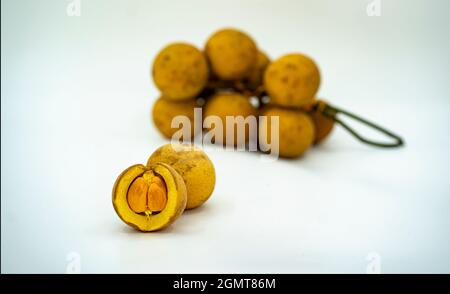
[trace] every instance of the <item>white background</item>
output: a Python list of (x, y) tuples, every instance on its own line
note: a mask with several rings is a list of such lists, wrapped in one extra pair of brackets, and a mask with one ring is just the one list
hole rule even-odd
[[(10, 1), (1, 1), (1, 271), (8, 273), (65, 273), (73, 251), (79, 255), (82, 273), (189, 273), (193, 272), (292, 273), (365, 273), (372, 252), (384, 273), (450, 273), (450, 194), (449, 173), (450, 80), (449, 1), (381, 0), (381, 17), (367, 17), (366, 8), (371, 0), (259, 1), (117, 1), (81, 0), (81, 16), (67, 17), (66, 6), (73, 1)], [(161, 232), (144, 234), (127, 227), (116, 215), (111, 204), (111, 188), (119, 173), (132, 164), (145, 162), (154, 149), (166, 142), (150, 122), (150, 109), (158, 93), (150, 78), (150, 65), (157, 52), (171, 41), (187, 41), (201, 47), (212, 32), (224, 26), (233, 26), (249, 32), (273, 59), (289, 52), (303, 52), (313, 57), (321, 67), (322, 79), (319, 95), (335, 104), (376, 121), (402, 135), (408, 144), (402, 149), (386, 150), (362, 146), (339, 127), (322, 146), (309, 151), (302, 159), (265, 163), (256, 153), (209, 152), (217, 173), (217, 185), (212, 197), (202, 208), (186, 212), (173, 226)]]

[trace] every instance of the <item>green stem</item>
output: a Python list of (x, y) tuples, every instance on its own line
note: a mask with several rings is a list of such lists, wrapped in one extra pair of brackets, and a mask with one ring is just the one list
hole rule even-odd
[[(366, 144), (378, 147), (387, 148), (393, 148), (403, 146), (404, 142), (402, 138), (380, 126), (361, 117), (342, 109), (332, 106), (325, 104), (322, 109), (319, 109), (323, 115), (331, 119), (332, 119), (343, 127), (358, 140)], [(344, 122), (337, 117), (338, 114), (342, 114), (370, 127), (384, 134), (389, 137), (395, 140), (391, 143), (379, 142), (375, 141), (365, 138), (359, 134)]]

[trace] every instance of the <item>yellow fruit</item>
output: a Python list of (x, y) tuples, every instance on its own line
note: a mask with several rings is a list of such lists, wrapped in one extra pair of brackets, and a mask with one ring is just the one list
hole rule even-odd
[[(279, 153), (280, 157), (293, 158), (300, 156), (310, 147), (313, 142), (315, 134), (314, 125), (312, 121), (308, 115), (301, 111), (276, 107), (268, 107), (262, 111), (261, 115), (267, 117), (267, 123), (261, 123), (259, 127), (259, 137), (260, 143), (262, 142), (273, 145), (274, 140), (279, 140)], [(279, 117), (279, 123), (278, 130), (276, 127), (274, 132), (272, 134), (272, 122), (271, 117)]]
[(248, 76), (255, 65), (257, 61), (257, 48), (255, 42), (245, 33), (235, 29), (222, 29), (211, 36), (208, 40), (205, 47), (205, 52), (210, 64), (213, 73), (219, 78), (223, 80), (238, 80)]
[(272, 104), (290, 107), (299, 107), (312, 101), (320, 85), (320, 75), (318, 67), (313, 60), (306, 56), (301, 54), (288, 54), (272, 62), (267, 68), (264, 75), (264, 85)]
[(173, 223), (182, 213), (186, 207), (187, 197), (186, 186), (181, 176), (171, 167), (163, 163), (157, 163), (150, 166), (145, 166), (140, 164), (131, 166), (122, 173), (117, 179), (114, 185), (112, 196), (112, 200), (114, 208), (119, 217), (127, 224), (136, 229), (142, 231), (152, 231), (159, 230)]
[(165, 163), (173, 167), (184, 180), (187, 190), (187, 209), (195, 208), (201, 205), (208, 200), (214, 190), (215, 182), (215, 170), (211, 161), (205, 153), (200, 149), (192, 145), (182, 144), (168, 144), (159, 148), (152, 154), (148, 160), (147, 165), (151, 166), (159, 162)]
[(180, 101), (175, 101), (167, 99), (164, 97), (160, 97), (155, 103), (152, 110), (152, 115), (153, 121), (158, 130), (166, 137), (170, 139), (178, 130), (185, 125), (181, 125), (178, 127), (172, 128), (171, 124), (173, 119), (177, 116), (184, 116), (188, 118), (190, 122), (191, 128), (190, 132), (191, 136), (190, 138), (183, 138), (187, 140), (194, 138), (197, 133), (198, 133), (198, 129), (194, 129), (194, 109), (198, 106), (195, 99), (184, 100)]
[(329, 135), (333, 129), (334, 125), (334, 120), (322, 114), (319, 105), (327, 103), (321, 100), (317, 100), (312, 103), (307, 104), (302, 107), (304, 108), (308, 113), (313, 121), (316, 130), (315, 135), (314, 144), (320, 144), (325, 138), (329, 136)]
[(193, 98), (201, 92), (206, 85), (209, 75), (208, 65), (205, 56), (199, 50), (190, 44), (180, 43), (174, 43), (161, 50), (155, 59), (153, 64), (152, 73), (155, 84), (162, 93), (162, 95), (168, 99), (175, 100), (181, 100)]
[[(238, 143), (244, 143), (249, 141), (250, 133), (250, 129), (248, 124), (244, 125), (244, 123), (238, 124), (236, 119), (233, 124), (233, 129), (227, 127), (227, 116), (228, 120), (235, 119), (239, 116), (244, 120), (249, 120), (253, 119), (256, 120), (259, 111), (252, 106), (247, 97), (239, 93), (229, 93), (225, 92), (223, 93), (218, 93), (208, 99), (204, 108), (203, 114), (206, 122), (207, 118), (212, 116), (216, 116), (221, 120), (223, 131), (223, 136), (218, 135), (214, 138), (215, 144), (219, 143), (237, 146)], [(234, 128), (234, 136), (228, 135), (235, 141), (231, 142), (227, 142), (227, 132), (232, 132)], [(210, 130), (221, 127), (214, 125), (206, 129)], [(246, 130), (238, 134), (238, 129), (243, 130)], [(256, 132), (256, 122), (255, 125), (255, 134)]]
[(263, 52), (262, 51), (258, 51), (257, 58), (257, 62), (255, 66), (253, 68), (248, 78), (248, 84), (251, 89), (255, 89), (260, 86), (262, 86), (264, 73), (266, 69), (270, 62), (270, 60), (267, 55)]

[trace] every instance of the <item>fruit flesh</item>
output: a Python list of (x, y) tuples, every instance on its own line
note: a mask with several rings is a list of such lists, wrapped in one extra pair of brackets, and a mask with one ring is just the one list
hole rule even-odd
[(163, 181), (159, 176), (153, 176), (151, 180), (147, 180), (145, 176), (148, 173), (144, 173), (143, 177), (136, 178), (131, 185), (128, 191), (127, 196), (127, 200), (130, 207), (134, 212), (139, 213), (151, 214), (157, 212), (159, 212), (163, 210), (167, 202), (167, 190)]
[[(116, 180), (113, 190), (112, 200), (114, 208), (119, 217), (128, 225), (140, 231), (152, 231), (159, 230), (171, 224), (181, 215), (185, 208), (187, 199), (186, 187), (182, 178), (173, 168), (163, 163), (158, 163), (148, 167), (140, 164), (131, 166), (122, 173)], [(138, 178), (146, 177), (152, 173), (160, 177), (164, 182), (167, 188), (167, 201), (164, 207), (159, 213), (155, 214), (138, 213), (131, 208), (127, 197), (133, 182)], [(141, 206), (136, 209), (140, 210)], [(154, 207), (150, 207), (152, 210)]]
[(187, 202), (186, 209), (192, 209), (198, 207), (208, 200), (214, 189), (216, 179), (214, 166), (206, 154), (200, 149), (192, 145), (182, 144), (166, 144), (155, 151), (148, 160), (147, 165), (150, 166), (158, 162), (166, 163), (175, 169), (181, 176), (183, 178), (186, 185), (187, 193)]
[(219, 78), (223, 80), (238, 80), (248, 76), (255, 65), (257, 61), (257, 47), (255, 42), (245, 33), (235, 29), (223, 29), (213, 34), (208, 40), (205, 47), (205, 52), (213, 73)]
[(188, 118), (190, 123), (190, 138), (182, 138), (186, 140), (189, 140), (195, 137), (199, 130), (194, 128), (194, 111), (196, 107), (199, 107), (195, 99), (184, 100), (180, 101), (175, 101), (168, 99), (164, 97), (160, 97), (155, 103), (152, 110), (152, 118), (155, 125), (162, 135), (170, 139), (180, 128), (173, 128), (171, 125), (173, 119), (177, 116), (184, 116)]
[[(279, 156), (287, 158), (293, 158), (301, 156), (310, 147), (313, 142), (315, 133), (313, 122), (307, 114), (301, 111), (274, 107), (268, 107), (262, 111), (261, 115), (267, 116), (267, 124), (261, 124), (259, 130), (260, 141), (269, 143), (274, 139), (278, 137), (279, 141)], [(271, 129), (271, 116), (279, 116), (279, 127), (276, 133), (272, 134)]]
[[(236, 116), (241, 116), (245, 119), (253, 116), (256, 119), (258, 113), (256, 109), (252, 106), (247, 97), (239, 93), (218, 93), (210, 98), (207, 102), (204, 109), (204, 117), (206, 118), (210, 116), (217, 116), (222, 123), (223, 131), (222, 137), (218, 136), (215, 137), (215, 143), (223, 143), (229, 145), (237, 145), (239, 141), (244, 143), (249, 141), (250, 133), (249, 125), (245, 125), (245, 131), (239, 137), (238, 132), (238, 128), (244, 127), (244, 126), (240, 126), (236, 123), (233, 125), (234, 129), (234, 133), (233, 142), (227, 142), (227, 132), (231, 132), (231, 130), (227, 128), (227, 116), (238, 117)], [(208, 130), (216, 128), (218, 126), (211, 126)]]
[(162, 49), (155, 59), (153, 64), (152, 73), (153, 79), (157, 87), (167, 99), (176, 100), (183, 100), (193, 98), (202, 91), (206, 84), (209, 76), (209, 71), (206, 59), (202, 52), (190, 44), (182, 43), (174, 43)]
[(160, 177), (156, 176), (152, 181), (149, 187), (147, 197), (147, 206), (149, 211), (154, 212), (158, 212), (162, 211), (167, 203), (167, 190), (163, 181)]
[(131, 185), (128, 191), (127, 196), (127, 201), (130, 207), (134, 212), (138, 213), (142, 213), (148, 210), (148, 200), (147, 196), (149, 187), (146, 181), (142, 177), (138, 177), (140, 178), (135, 179)]
[(288, 54), (276, 60), (269, 65), (264, 74), (264, 86), (273, 104), (289, 107), (299, 107), (312, 101), (320, 85), (320, 75), (318, 67), (312, 59), (302, 54)]

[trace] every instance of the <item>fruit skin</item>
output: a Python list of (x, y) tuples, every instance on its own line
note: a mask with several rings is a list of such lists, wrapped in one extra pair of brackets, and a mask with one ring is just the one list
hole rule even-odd
[(318, 67), (312, 59), (302, 54), (289, 54), (281, 57), (270, 64), (267, 68), (264, 75), (264, 86), (270, 98), (271, 103), (288, 107), (299, 107), (312, 101), (320, 85), (320, 73)]
[(213, 164), (206, 154), (200, 149), (192, 145), (184, 144), (166, 144), (159, 148), (152, 154), (148, 160), (147, 165), (151, 165), (160, 162), (166, 163), (175, 169), (181, 176), (184, 180), (187, 190), (187, 202), (186, 209), (192, 209), (201, 205), (209, 199), (214, 189), (216, 178)]
[(200, 107), (197, 103), (195, 99), (184, 100), (180, 101), (176, 101), (170, 100), (164, 97), (160, 97), (154, 104), (152, 110), (152, 118), (154, 123), (157, 128), (165, 137), (170, 139), (180, 128), (172, 128), (171, 125), (172, 120), (175, 116), (182, 115), (188, 117), (190, 122), (191, 128), (191, 138), (187, 139), (191, 139), (195, 137), (199, 130), (194, 128), (194, 108)]
[(248, 78), (248, 84), (251, 89), (255, 89), (262, 85), (263, 81), (264, 73), (267, 67), (270, 63), (270, 60), (266, 53), (263, 52), (259, 50), (257, 54), (257, 61), (250, 74)]
[[(254, 116), (257, 117), (258, 113), (257, 109), (252, 106), (247, 97), (239, 93), (233, 93), (224, 92), (222, 93), (218, 93), (209, 98), (206, 103), (203, 114), (206, 119), (209, 116), (217, 116), (221, 119), (223, 128), (223, 138), (218, 137), (214, 138), (216, 143), (223, 143), (227, 144), (226, 139), (227, 128), (226, 125), (226, 116), (242, 116), (244, 119), (250, 116)], [(238, 142), (237, 127), (235, 123), (234, 128), (234, 145), (236, 146)], [(245, 134), (242, 142), (248, 142), (249, 138), (249, 130), (246, 126)], [(228, 142), (228, 145), (233, 145), (232, 142)], [(207, 129), (209, 130), (214, 129), (214, 127)]]
[(329, 135), (332, 131), (334, 127), (335, 122), (328, 117), (323, 115), (320, 110), (320, 105), (326, 104), (326, 102), (322, 100), (316, 100), (312, 103), (307, 104), (301, 107), (307, 111), (313, 121), (316, 131), (315, 135), (314, 144), (317, 145), (324, 141)]
[(209, 38), (205, 46), (205, 52), (213, 73), (219, 78), (223, 80), (238, 80), (248, 76), (255, 65), (257, 61), (257, 46), (250, 36), (243, 32), (236, 29), (228, 28), (217, 31)]
[[(141, 164), (134, 165), (128, 168), (119, 175), (114, 185), (112, 195), (112, 200), (113, 206), (118, 216), (128, 225), (140, 231), (147, 232), (159, 230), (164, 228), (171, 224), (182, 214), (186, 207), (187, 199), (187, 193), (185, 184), (181, 176), (173, 168), (166, 164), (162, 163), (158, 163), (150, 166), (145, 166)], [(148, 216), (136, 213), (130, 208), (127, 199), (127, 193), (132, 181), (148, 172), (153, 172), (162, 177), (167, 188), (167, 203), (164, 209), (158, 214)]]
[(279, 116), (279, 131), (275, 135), (275, 137), (278, 133), (279, 143), (279, 153), (280, 157), (291, 158), (299, 157), (310, 147), (313, 142), (315, 134), (314, 124), (309, 116), (305, 113), (299, 110), (287, 109), (272, 106), (268, 106), (261, 111), (261, 116), (267, 116), (267, 124), (261, 123), (259, 127), (259, 134), (260, 142), (270, 142), (271, 135), (271, 116)]
[(202, 52), (192, 45), (185, 43), (173, 43), (162, 49), (156, 57), (153, 63), (152, 72), (153, 79), (156, 85), (166, 99), (177, 100), (181, 100), (193, 98), (201, 92), (205, 86), (209, 77), (209, 71), (207, 61)]

